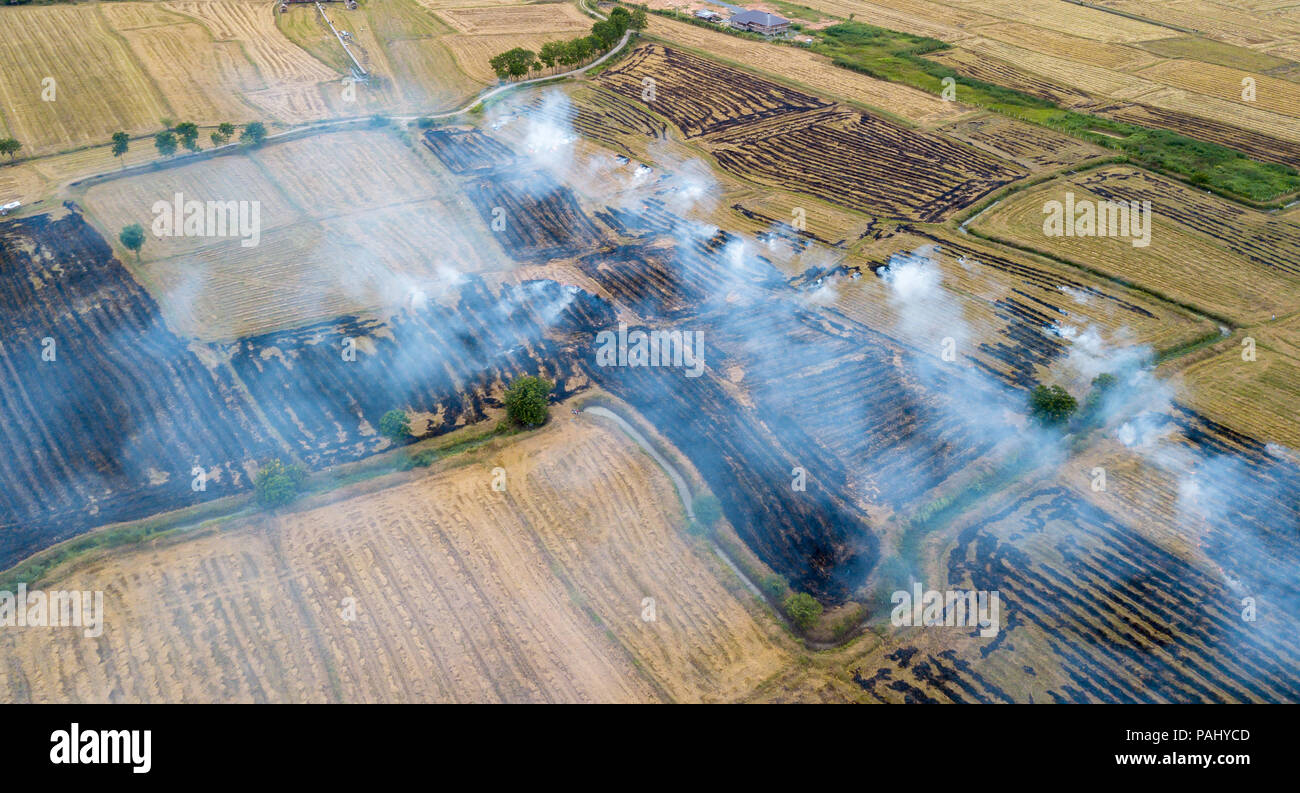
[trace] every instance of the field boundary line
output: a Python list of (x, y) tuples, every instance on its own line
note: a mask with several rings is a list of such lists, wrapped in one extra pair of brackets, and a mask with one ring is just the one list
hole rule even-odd
[[(582, 407), (582, 412), (611, 420), (643, 450), (672, 480), (677, 489), (689, 520), (694, 522), (693, 497), (686, 479), (638, 429), (622, 416), (606, 407), (597, 405)], [(816, 650), (837, 647), (837, 643), (823, 644), (800, 636), (780, 610), (771, 606), (763, 592), (712, 536), (705, 537), (714, 553), (734, 572), (744, 586), (764, 603), (768, 603), (770, 612), (790, 633), (797, 640), (809, 649)]]

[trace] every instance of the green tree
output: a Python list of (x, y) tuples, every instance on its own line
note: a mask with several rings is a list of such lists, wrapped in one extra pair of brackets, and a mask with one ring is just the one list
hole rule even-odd
[(18, 151), (22, 148), (22, 144), (17, 140), (13, 138), (0, 139), (0, 154), (7, 154), (13, 161)]
[(119, 158), (127, 153), (129, 146), (129, 135), (123, 131), (113, 133), (111, 140), (112, 141), (111, 152), (115, 158)]
[(806, 593), (800, 592), (789, 595), (784, 604), (784, 611), (798, 630), (806, 631), (816, 624), (823, 611), (823, 606), (813, 597)]
[(410, 422), (404, 410), (394, 409), (385, 413), (381, 418), (379, 424), (379, 431), (385, 437), (395, 442), (401, 442), (410, 437)]
[(785, 595), (789, 587), (788, 583), (785, 578), (777, 574), (772, 574), (763, 578), (760, 584), (761, 589), (769, 595), (773, 600), (780, 601)]
[(538, 58), (545, 67), (550, 68), (554, 67), (557, 63), (564, 50), (564, 43), (558, 40), (545, 42), (541, 47), (538, 54)]
[(504, 52), (492, 57), (489, 61), (489, 65), (500, 80), (508, 79), (510, 72), (510, 68), (508, 52)]
[(124, 247), (134, 252), (138, 262), (140, 257), (140, 251), (146, 239), (143, 227), (139, 224), (131, 224), (124, 227), (121, 231), (119, 236), (119, 240)]
[(1030, 398), (1030, 405), (1031, 415), (1043, 423), (1049, 425), (1058, 425), (1068, 420), (1078, 407), (1077, 402), (1061, 385), (1044, 386), (1040, 384), (1033, 391)]
[(244, 128), (240, 135), (239, 141), (251, 147), (256, 147), (261, 145), (265, 140), (267, 136), (267, 131), (263, 123), (254, 121), (244, 125)]
[(165, 157), (169, 157), (175, 154), (178, 143), (176, 135), (170, 130), (165, 130), (156, 134), (154, 138), (154, 144), (159, 153)]
[(287, 465), (278, 458), (274, 458), (261, 467), (254, 478), (254, 483), (257, 499), (263, 506), (276, 507), (292, 502), (299, 494), (306, 475), (301, 465), (295, 464)]
[(574, 63), (583, 63), (592, 57), (597, 48), (597, 42), (594, 37), (588, 36), (578, 38), (573, 41), (573, 49)]
[(627, 10), (621, 6), (616, 6), (609, 14), (608, 21), (613, 25), (617, 32), (620, 38), (629, 27), (631, 22), (631, 16)]
[(631, 13), (629, 24), (630, 28), (637, 31), (645, 30), (648, 26), (648, 22), (646, 9), (642, 7), (637, 7)]
[(591, 35), (599, 45), (599, 49), (603, 50), (607, 50), (611, 47), (618, 41), (622, 34), (611, 20), (603, 20), (593, 24)]
[(489, 64), (499, 78), (504, 79), (521, 77), (532, 71), (537, 60), (535, 53), (530, 50), (517, 47), (497, 55), (490, 59)]
[(183, 122), (173, 127), (173, 132), (175, 132), (181, 145), (192, 151), (199, 151), (199, 146), (198, 141), (199, 129), (196, 123), (192, 122)]
[(226, 144), (233, 137), (235, 130), (234, 125), (228, 122), (222, 122), (210, 135), (211, 140), (215, 146), (221, 146)]
[(568, 41), (561, 42), (561, 46), (557, 57), (557, 61), (560, 65), (568, 67), (578, 63), (578, 56), (577, 39)]
[(539, 426), (548, 419), (548, 398), (554, 384), (543, 378), (528, 376), (517, 378), (506, 390), (504, 397), (508, 417), (517, 424), (528, 427)]
[(510, 77), (522, 77), (532, 70), (533, 65), (536, 61), (536, 56), (532, 51), (522, 48), (516, 48), (513, 52), (510, 68)]

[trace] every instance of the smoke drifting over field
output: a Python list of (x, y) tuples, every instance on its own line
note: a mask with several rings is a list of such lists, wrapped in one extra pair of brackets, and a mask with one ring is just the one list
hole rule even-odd
[[(1116, 608), (1119, 588), (1163, 580), (1185, 563), (1136, 530), (1150, 516), (1124, 507), (1156, 500), (1120, 491), (1109, 500), (1084, 498), (1071, 464), (1080, 447), (1110, 442), (1171, 480), (1173, 510), (1160, 530), (1194, 538), (1231, 591), (1294, 615), (1300, 602), (1287, 574), (1300, 563), (1297, 456), (1215, 425), (1179, 404), (1177, 385), (1157, 377), (1152, 349), (1066, 316), (1026, 321), (1017, 331), (1044, 346), (1023, 357), (990, 346), (965, 316), (970, 299), (945, 282), (937, 244), (898, 250), (871, 275), (844, 267), (842, 254), (772, 223), (764, 240), (713, 225), (720, 190), (708, 165), (652, 143), (648, 163), (585, 156), (576, 122), (582, 113), (561, 90), (496, 105), (481, 130), (431, 129), (416, 140), (446, 167), (444, 203), (468, 200), (474, 215), (451, 231), (455, 250), (490, 250), (509, 266), (485, 275), (438, 249), (419, 251), (426, 269), (402, 271), (361, 244), (338, 256), (320, 238), (312, 276), (367, 310), (210, 344), (185, 344), (165, 329), (149, 296), (133, 297), (128, 327), (112, 338), (103, 370), (131, 372), (127, 363), (146, 349), (153, 367), (176, 377), (167, 394), (103, 396), (93, 377), (77, 378), (34, 425), (55, 441), (47, 460), (68, 454), (61, 426), (127, 427), (116, 436), (94, 435), (94, 459), (62, 472), (57, 514), (41, 516), (21, 488), (54, 470), (2, 468), (6, 530), (27, 519), (33, 530), (0, 548), (0, 567), (31, 550), (107, 520), (132, 518), (248, 488), (248, 463), (271, 456), (295, 457), (316, 469), (366, 457), (389, 446), (376, 432), (381, 415), (396, 407), (420, 414), (416, 434), (438, 434), (488, 417), (504, 384), (525, 373), (554, 378), (560, 399), (594, 381), (631, 405), (694, 463), (743, 541), (793, 586), (832, 604), (869, 597), (895, 574), (933, 576), (917, 549), (926, 532), (961, 529), (939, 571), (962, 583), (1101, 599), (1087, 608)], [(595, 335), (625, 319), (637, 330), (679, 330), (702, 334), (706, 373), (691, 379), (681, 367), (599, 367)], [(1028, 417), (1030, 377), (1066, 384), (1082, 401), (1102, 373), (1117, 379), (1075, 428), (1045, 428)], [(872, 324), (851, 318), (836, 305), (841, 290), (874, 290), (891, 319)], [(212, 273), (197, 260), (161, 299), (184, 304), (201, 292)], [(1049, 605), (1008, 599), (1008, 636), (1037, 617), (1050, 626)], [(512, 267), (544, 268), (559, 260), (583, 282), (515, 278)], [(780, 240), (796, 242), (808, 279), (776, 266)], [(412, 205), (397, 216), (413, 230), (430, 221), (428, 206)], [(1103, 556), (1112, 541), (1143, 561), (1128, 569)], [(1215, 623), (1202, 644), (1238, 646), (1241, 638)], [(214, 471), (208, 491), (189, 491), (191, 465)], [(1102, 548), (1073, 567), (1075, 533)], [(1073, 286), (1059, 287), (1079, 305), (1111, 297)], [(120, 263), (98, 262), (97, 276), (129, 277)], [(1035, 543), (1050, 542), (1063, 561), (1044, 562)], [(1286, 640), (1272, 616), (1263, 645)], [(30, 397), (0, 390), (6, 411)], [(1096, 653), (1112, 664), (1124, 654), (1107, 645)], [(965, 507), (996, 510), (992, 517), (969, 518)], [(94, 329), (70, 323), (68, 333), (89, 333)], [(1191, 612), (1170, 608), (1171, 624)]]

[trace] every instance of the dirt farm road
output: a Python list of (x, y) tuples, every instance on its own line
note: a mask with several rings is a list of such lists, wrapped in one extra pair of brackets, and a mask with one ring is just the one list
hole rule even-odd
[[(501, 85), (479, 94), (457, 109), (424, 115), (387, 116), (392, 121), (408, 123), (424, 119), (442, 119), (451, 118), (464, 114), (477, 105), (501, 93), (523, 86), (576, 76), (600, 65), (621, 51), (627, 44), (633, 32), (628, 29), (616, 45), (599, 58), (584, 66), (563, 73), (535, 78)], [(164, 160), (154, 160), (132, 166), (80, 177), (71, 182), (71, 186), (82, 186), (196, 162), (238, 150), (243, 144), (234, 141), (201, 151)], [(312, 134), (338, 126), (366, 124), (371, 122), (372, 116), (342, 118), (310, 123), (266, 136), (265, 141), (272, 142)]]

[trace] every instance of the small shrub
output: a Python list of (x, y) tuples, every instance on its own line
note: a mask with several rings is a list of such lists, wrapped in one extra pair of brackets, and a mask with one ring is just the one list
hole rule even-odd
[(815, 625), (823, 611), (823, 605), (808, 593), (799, 592), (791, 595), (785, 600), (784, 607), (785, 613), (798, 630), (806, 631)]

